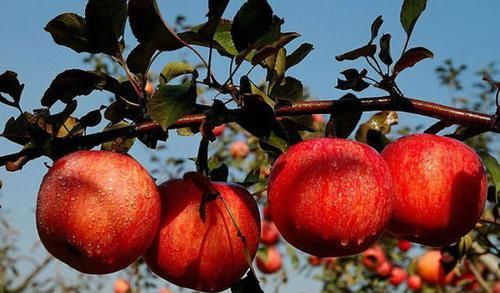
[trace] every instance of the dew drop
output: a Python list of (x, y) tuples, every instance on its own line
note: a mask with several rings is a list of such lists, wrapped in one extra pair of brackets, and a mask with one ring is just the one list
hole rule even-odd
[(347, 239), (342, 239), (340, 242), (341, 245), (343, 246), (347, 246), (349, 244), (349, 240)]
[(357, 244), (360, 245), (364, 242), (364, 238), (360, 238), (357, 240)]

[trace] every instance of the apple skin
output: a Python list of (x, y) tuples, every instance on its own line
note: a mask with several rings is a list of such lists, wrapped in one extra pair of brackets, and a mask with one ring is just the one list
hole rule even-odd
[(130, 284), (127, 280), (121, 279), (117, 279), (114, 283), (113, 288), (115, 293), (129, 293), (131, 292), (131, 288)]
[(391, 271), (389, 281), (392, 285), (397, 286), (398, 286), (405, 281), (404, 280), (407, 278), (407, 274), (406, 272), (403, 268), (395, 266), (394, 266)]
[(158, 190), (154, 181), (147, 171), (135, 160), (127, 155), (105, 151), (76, 151), (57, 160), (44, 177), (38, 195), (36, 214), (37, 229), (41, 241), (47, 250), (54, 256), (80, 272), (92, 274), (101, 274), (110, 273), (123, 269), (143, 255), (153, 240), (159, 225), (161, 204)]
[(282, 265), (282, 258), (280, 252), (275, 246), (271, 246), (266, 248), (265, 252), (257, 255), (256, 262), (257, 267), (262, 273), (267, 274), (271, 274), (275, 273), (281, 269)]
[(417, 134), (401, 138), (388, 145), (383, 151), (382, 155), (391, 170), (395, 191), (393, 217), (389, 225), (389, 231), (404, 239), (425, 245), (439, 247), (448, 245), (456, 241), (472, 229), (480, 218), (484, 208), (487, 194), (487, 177), (483, 166), (477, 154), (468, 146), (461, 142), (454, 139), (428, 134)]
[(225, 124), (222, 124), (213, 128), (213, 132), (214, 136), (216, 136), (217, 137), (222, 135), (225, 129)]
[(282, 236), (292, 245), (309, 254), (321, 257), (332, 256), (345, 256), (359, 253), (372, 246), (388, 223), (392, 212), (392, 182), (387, 165), (376, 151), (367, 145), (346, 139), (318, 138), (301, 142), (291, 147), (288, 152), (280, 156), (271, 169), (268, 189), (270, 210), (274, 221)]
[(444, 270), (441, 264), (441, 260), (442, 256), (440, 251), (436, 250), (429, 250), (419, 257), (417, 261), (417, 271), (419, 276), (426, 282), (432, 284), (438, 284), (442, 285), (449, 284), (453, 279), (455, 275), (452, 271), (446, 275)]
[(369, 248), (362, 252), (361, 256), (362, 258), (362, 263), (367, 269), (374, 270), (382, 264), (382, 263), (387, 262), (386, 256), (381, 246), (380, 245), (376, 245), (374, 246)]
[[(205, 207), (206, 217), (203, 223), (200, 214), (200, 204), (202, 200), (202, 190), (195, 185), (192, 180), (182, 179), (174, 179), (165, 182), (159, 186), (162, 203), (162, 210), (160, 228), (155, 239), (145, 255), (145, 262), (155, 274), (176, 285), (196, 290), (213, 292), (225, 290), (242, 277), (249, 268), (245, 255), (245, 247), (222, 201), (218, 199), (207, 202)], [(214, 182), (213, 186), (225, 200), (247, 242), (248, 249), (251, 259), (255, 256), (259, 242), (260, 230), (260, 219), (258, 207), (251, 194), (244, 188), (235, 184)]]
[(398, 239), (397, 245), (400, 251), (405, 252), (406, 252), (411, 249), (413, 245), (412, 244), (410, 241)]
[(277, 244), (279, 240), (280, 235), (275, 225), (272, 221), (264, 220), (263, 220), (261, 224), (261, 235), (260, 239), (262, 243), (269, 246)]
[(417, 275), (411, 275), (413, 276), (409, 276), (407, 280), (408, 288), (412, 289), (414, 291), (420, 290), (422, 287), (422, 279)]
[(232, 143), (229, 148), (230, 155), (235, 159), (243, 159), (247, 157), (250, 152), (250, 148), (246, 141), (240, 140), (239, 140)]

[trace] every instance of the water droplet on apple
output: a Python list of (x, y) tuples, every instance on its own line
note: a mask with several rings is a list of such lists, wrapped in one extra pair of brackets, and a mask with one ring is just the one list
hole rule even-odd
[(364, 242), (364, 238), (360, 238), (357, 240), (357, 244), (360, 245)]
[(342, 239), (340, 242), (341, 245), (343, 246), (347, 246), (349, 244), (349, 240), (347, 239)]

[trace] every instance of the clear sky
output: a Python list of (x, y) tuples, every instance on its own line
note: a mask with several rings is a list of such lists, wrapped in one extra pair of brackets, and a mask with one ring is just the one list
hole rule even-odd
[[(392, 34), (392, 47), (393, 57), (399, 55), (404, 39), (404, 33), (399, 23), (399, 13), (401, 1), (389, 0), (369, 1), (333, 0), (295, 1), (272, 0), (271, 4), (276, 14), (285, 19), (284, 31), (297, 31), (303, 36), (289, 46), (293, 48), (304, 42), (314, 43), (315, 49), (303, 63), (291, 70), (288, 74), (303, 81), (310, 89), (312, 94), (319, 99), (331, 99), (339, 97), (344, 93), (334, 88), (339, 72), (353, 65), (366, 66), (355, 63), (340, 63), (334, 60), (334, 56), (364, 44), (369, 39), (371, 22), (379, 15), (383, 15), (384, 23), (380, 32)], [(440, 87), (434, 69), (450, 57), (458, 64), (464, 63), (470, 68), (464, 75), (465, 84), (471, 84), (481, 79), (473, 73), (491, 62), (500, 61), (500, 37), (498, 29), (498, 12), (500, 8), (500, 1), (469, 1), (465, 0), (443, 1), (430, 0), (427, 8), (416, 26), (410, 46), (424, 46), (433, 51), (436, 58), (422, 62), (401, 74), (399, 84), (406, 95), (450, 105), (448, 89)], [(20, 81), (26, 84), (22, 100), (23, 109), (29, 110), (40, 106), (39, 99), (54, 77), (67, 68), (86, 68), (82, 61), (83, 55), (79, 55), (69, 49), (53, 44), (51, 36), (42, 29), (50, 19), (63, 12), (83, 13), (86, 1), (78, 0), (55, 1), (51, 0), (0, 0), (0, 73), (9, 70), (17, 71)], [(43, 158), (30, 163), (19, 173), (7, 173), (4, 169), (0, 170), (0, 179), (5, 183), (0, 196), (1, 213), (10, 212), (8, 216), (14, 226), (21, 230), (21, 244), (26, 253), (37, 237), (35, 228), (34, 209), (38, 187), (46, 168), (43, 164), (49, 159)], [(178, 14), (187, 15), (187, 23), (203, 23), (206, 10), (206, 1), (192, 0), (160, 0), (159, 3), (166, 20), (172, 22)], [(172, 134), (168, 144), (170, 152), (185, 157), (194, 157), (197, 138), (177, 138)], [(149, 152), (137, 143), (131, 153), (147, 167)], [(179, 58), (179, 52), (161, 55), (153, 68), (157, 73), (165, 63)], [(412, 115), (401, 115), (402, 124), (424, 123), (429, 125), (432, 120)], [(0, 138), (0, 155), (20, 150), (18, 146)], [(318, 282), (306, 283), (292, 281), (292, 292), (316, 287)], [(16, 113), (0, 105), (0, 125)], [(243, 1), (232, 1), (225, 16), (232, 17)], [(105, 94), (91, 96), (95, 105), (107, 102)], [(135, 40), (128, 29), (126, 37), (130, 44), (135, 44)], [(364, 95), (381, 95), (384, 93), (368, 90)], [(182, 57), (191, 55), (187, 50), (181, 50)], [(464, 94), (475, 94), (474, 89), (468, 88)], [(219, 65), (215, 69), (225, 70)]]

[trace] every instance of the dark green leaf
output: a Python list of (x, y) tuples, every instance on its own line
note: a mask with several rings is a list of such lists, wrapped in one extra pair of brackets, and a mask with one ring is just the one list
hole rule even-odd
[(377, 46), (373, 44), (369, 44), (364, 46), (335, 57), (337, 61), (352, 60), (359, 59), (357, 58), (364, 57), (373, 57), (376, 52), (376, 50)]
[[(239, 54), (234, 45), (231, 34), (231, 30), (232, 22), (228, 20), (221, 19), (218, 24), (215, 34), (213, 38), (212, 47), (214, 48), (223, 56), (231, 57), (236, 56)], [(192, 30), (180, 33), (179, 36), (186, 42), (193, 45), (197, 45), (206, 47), (210, 47), (210, 40), (205, 37), (206, 36), (201, 35), (199, 31), (204, 24), (202, 25), (195, 26)]]
[(223, 163), (218, 167), (210, 171), (210, 177), (211, 181), (226, 182), (229, 175), (229, 170), (226, 164)]
[(64, 109), (60, 112), (46, 117), (45, 120), (48, 124), (52, 125), (53, 130), (54, 132), (58, 132), (59, 130), (68, 119), (73, 114), (77, 107), (77, 102), (78, 101), (74, 100), (73, 101), (67, 104), (66, 105)]
[(216, 28), (230, 0), (209, 0), (208, 2), (209, 10), (207, 14), (208, 20), (203, 26), (200, 30), (200, 34), (201, 34), (207, 39), (212, 39), (213, 35), (215, 34)]
[(119, 56), (121, 50), (120, 43), (123, 37), (125, 25), (127, 17), (127, 9), (126, 0), (89, 0), (85, 12), (85, 17), (87, 24), (87, 35), (91, 43), (93, 48), (100, 52), (115, 56)]
[(251, 170), (246, 176), (243, 182), (238, 182), (238, 184), (243, 186), (246, 188), (248, 188), (258, 183), (259, 182), (260, 174), (260, 169), (255, 169), (257, 170)]
[(483, 163), (486, 168), (486, 169), (490, 175), (491, 180), (493, 183), (495, 187), (496, 191), (496, 193), (500, 193), (500, 166), (498, 162), (494, 157), (489, 154), (485, 152), (480, 152), (479, 154)]
[(179, 85), (160, 85), (154, 93), (152, 97), (147, 104), (147, 112), (153, 120), (157, 122), (166, 131), (168, 127), (176, 122), (181, 117), (192, 112), (195, 108), (197, 95), (196, 90), (195, 77), (192, 78), (194, 79)]
[(275, 85), (280, 83), (284, 77), (286, 69), (286, 48), (281, 48), (276, 54), (272, 55), (265, 60), (266, 65), (268, 69), (266, 79), (269, 83), (268, 87), (272, 90)]
[(81, 52), (98, 53), (98, 50), (92, 47), (92, 46), (87, 33), (87, 27), (86, 20), (82, 17), (73, 13), (64, 13), (51, 20), (44, 29), (50, 33), (55, 43), (70, 48), (79, 53)]
[(127, 58), (127, 63), (128, 67), (133, 73), (140, 74), (145, 74), (145, 73), (156, 50), (151, 43), (140, 43), (132, 50)]
[(269, 97), (263, 90), (256, 85), (246, 76), (242, 76), (240, 80), (240, 92), (244, 94), (250, 94), (259, 95), (266, 103), (272, 107), (274, 107), (276, 103), (276, 102)]
[(303, 87), (302, 82), (292, 77), (286, 76), (284, 83), (280, 84), (276, 84), (273, 88), (270, 95), (274, 100), (281, 100), (283, 99), (293, 101), (299, 101), (304, 99), (303, 91)]
[(93, 90), (107, 90), (111, 92), (117, 92), (120, 83), (115, 79), (107, 75), (100, 72), (90, 71), (85, 71), (77, 69), (71, 69), (61, 73), (54, 79), (42, 98), (41, 102), (43, 106), (50, 107), (59, 100), (63, 101), (65, 103), (69, 103), (77, 96), (90, 94)]
[(165, 65), (160, 74), (160, 85), (166, 84), (167, 83), (171, 80), (181, 75), (193, 73), (195, 70), (189, 63), (183, 62), (172, 62)]
[(369, 42), (371, 45), (377, 36), (380, 28), (383, 22), (382, 16), (380, 15), (374, 20), (371, 26), (371, 38)]
[(30, 140), (30, 136), (28, 130), (28, 124), (25, 118), (21, 115), (16, 118), (12, 117), (7, 121), (3, 132), (2, 136), (7, 139), (18, 144), (23, 145), (27, 144)]
[[(356, 127), (362, 115), (362, 111), (356, 111), (352, 112), (348, 112), (336, 115), (332, 115), (332, 117), (335, 129), (335, 133), (337, 137), (342, 138), (347, 138), (352, 132)], [(347, 94), (340, 98), (340, 100), (356, 100), (358, 99), (355, 95), (351, 94)]]
[(159, 9), (155, 0), (129, 0), (128, 10), (131, 28), (134, 35), (140, 43), (150, 44), (152, 48), (163, 51), (174, 51), (184, 46), (178, 39), (172, 29), (166, 25), (159, 11)]
[(269, 31), (273, 23), (273, 12), (271, 7), (266, 0), (249, 0), (241, 6), (233, 20), (233, 24), (231, 28), (231, 35), (235, 45), (236, 49), (240, 52), (250, 47)]
[(259, 64), (263, 61), (268, 57), (276, 53), (291, 41), (300, 36), (298, 33), (281, 33), (277, 40), (261, 47), (256, 51), (251, 59), (253, 64)]
[(15, 106), (19, 105), (19, 103), (24, 86), (25, 85), (20, 83), (17, 77), (17, 73), (10, 71), (5, 71), (0, 77), (0, 93), (5, 93), (9, 95), (12, 99), (11, 101), (1, 95), (0, 96), (0, 102), (1, 102), (10, 106)]
[(400, 72), (407, 68), (414, 66), (418, 62), (427, 58), (433, 58), (434, 56), (432, 52), (425, 48), (421, 47), (416, 47), (406, 51), (396, 63), (394, 66), (393, 71), (396, 75)]
[(93, 110), (83, 116), (80, 120), (80, 124), (84, 127), (92, 127), (97, 125), (101, 122), (102, 118), (102, 116), (100, 112), (100, 110)]
[(407, 34), (408, 38), (410, 36), (417, 21), (419, 17), (426, 7), (427, 0), (404, 0), (402, 6), (400, 16), (400, 21), (404, 30)]
[(390, 45), (391, 35), (389, 34), (384, 34), (380, 39), (380, 51), (378, 56), (382, 62), (388, 66), (392, 65), (393, 60), (391, 56), (390, 49)]
[(304, 43), (299, 46), (296, 50), (286, 57), (286, 69), (288, 69), (294, 66), (299, 63), (314, 49), (312, 44), (308, 43)]
[(355, 91), (359, 92), (369, 87), (369, 84), (363, 80), (367, 73), (367, 69), (363, 69), (360, 73), (357, 69), (351, 68), (340, 73), (345, 76), (346, 80), (338, 79), (337, 78), (337, 83), (336, 88), (343, 90), (347, 90), (351, 89)]

